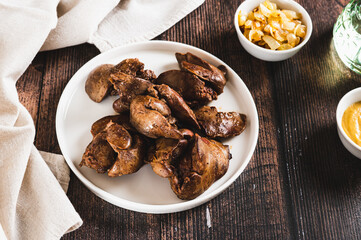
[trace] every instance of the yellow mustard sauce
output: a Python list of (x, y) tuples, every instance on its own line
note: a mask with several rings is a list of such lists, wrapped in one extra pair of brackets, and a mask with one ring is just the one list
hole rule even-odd
[(354, 142), (358, 145), (361, 146), (361, 101), (353, 104), (348, 107), (344, 113), (342, 119), (342, 128), (351, 139)]

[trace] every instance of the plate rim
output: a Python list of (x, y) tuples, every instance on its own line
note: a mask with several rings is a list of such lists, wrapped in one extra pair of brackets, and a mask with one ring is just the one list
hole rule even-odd
[[(148, 41), (128, 44), (123, 46), (117, 47), (97, 55), (82, 65), (70, 79), (66, 85), (62, 93), (58, 103), (55, 122), (57, 140), (61, 151), (68, 166), (79, 180), (92, 192), (99, 197), (110, 203), (119, 207), (138, 212), (156, 214), (160, 214), (178, 212), (188, 210), (209, 201), (224, 191), (233, 183), (234, 183), (249, 163), (255, 151), (259, 135), (259, 119), (257, 109), (253, 98), (248, 88), (239, 75), (230, 67), (219, 58), (208, 52), (197, 47), (182, 43), (171, 41), (157, 40)], [(155, 47), (159, 46), (164, 48), (164, 45), (168, 45), (167, 48), (174, 46), (186, 48), (189, 51), (194, 50), (200, 52), (213, 58), (220, 62), (227, 67), (227, 70), (232, 72), (232, 75), (236, 76), (235, 80), (246, 90), (247, 98), (251, 99), (251, 109), (256, 121), (251, 123), (255, 128), (255, 136), (250, 146), (250, 150), (246, 156), (244, 162), (228, 180), (212, 192), (204, 196), (200, 196), (192, 200), (184, 201), (179, 203), (165, 204), (148, 204), (130, 201), (116, 196), (102, 189), (91, 182), (78, 170), (68, 155), (62, 148), (64, 137), (60, 131), (61, 127), (60, 127), (62, 115), (63, 109), (67, 109), (67, 92), (71, 91), (71, 87), (77, 83), (78, 77), (86, 66), (90, 65), (97, 60), (115, 52), (119, 52), (123, 49), (138, 47)]]

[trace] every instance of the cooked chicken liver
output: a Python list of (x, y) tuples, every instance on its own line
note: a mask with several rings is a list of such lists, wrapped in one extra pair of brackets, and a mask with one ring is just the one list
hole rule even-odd
[(113, 65), (109, 64), (103, 64), (94, 69), (89, 75), (86, 81), (85, 86), (85, 90), (89, 97), (91, 99), (96, 102), (101, 102), (110, 92), (113, 88), (112, 89), (112, 84), (109, 80), (111, 72)]
[(246, 115), (240, 113), (232, 112), (218, 112), (216, 107), (205, 106), (195, 111), (196, 116), (199, 123), (207, 136), (211, 138), (218, 138), (216, 137), (224, 138), (236, 136), (242, 133), (246, 127)]
[(135, 97), (131, 103), (130, 108), (130, 121), (133, 126), (137, 129), (139, 133), (151, 138), (157, 138), (161, 137), (177, 139), (181, 139), (182, 135), (174, 124), (174, 119), (171, 115), (171, 111), (165, 102), (156, 98), (147, 95), (145, 96), (140, 95)]

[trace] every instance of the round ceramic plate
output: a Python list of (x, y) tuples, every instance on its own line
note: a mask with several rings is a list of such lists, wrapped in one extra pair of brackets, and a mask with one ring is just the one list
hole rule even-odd
[[(68, 165), (78, 178), (94, 193), (105, 200), (120, 207), (135, 211), (147, 213), (168, 213), (186, 210), (197, 206), (208, 201), (218, 195), (237, 179), (250, 160), (254, 151), (257, 142), (259, 125), (257, 111), (252, 97), (246, 86), (237, 74), (221, 60), (206, 52), (194, 47), (180, 43), (163, 41), (150, 41), (121, 47), (98, 55), (79, 69), (69, 82), (63, 92), (59, 102), (56, 118), (56, 129), (59, 145)], [(129, 175), (111, 178), (104, 174), (98, 174), (95, 170), (85, 167), (79, 167), (83, 152), (92, 139), (90, 131), (92, 123), (104, 116), (115, 114), (112, 104), (116, 97), (108, 97), (100, 103), (92, 102), (85, 92), (85, 82), (89, 73), (97, 66), (105, 63), (116, 64), (127, 58), (137, 58), (145, 64), (145, 69), (151, 69), (158, 75), (166, 70), (179, 69), (175, 56), (176, 52), (186, 53), (190, 52), (202, 58), (216, 66), (225, 65), (228, 70), (228, 81), (223, 93), (219, 96), (218, 100), (214, 101), (209, 104), (217, 107), (219, 111), (237, 111), (247, 115), (247, 128), (241, 135), (228, 139), (222, 143), (229, 145), (232, 155), (227, 173), (217, 181), (205, 192), (195, 199), (187, 201), (178, 199), (172, 191), (168, 180), (160, 177), (154, 173), (149, 165), (145, 165), (136, 173)]]

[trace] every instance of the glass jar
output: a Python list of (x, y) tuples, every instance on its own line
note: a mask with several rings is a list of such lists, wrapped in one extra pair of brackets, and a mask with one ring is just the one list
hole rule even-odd
[(338, 55), (345, 65), (351, 69), (361, 75), (361, 11), (361, 0), (351, 0), (344, 9), (338, 18), (334, 26), (333, 31), (333, 37), (334, 45)]

